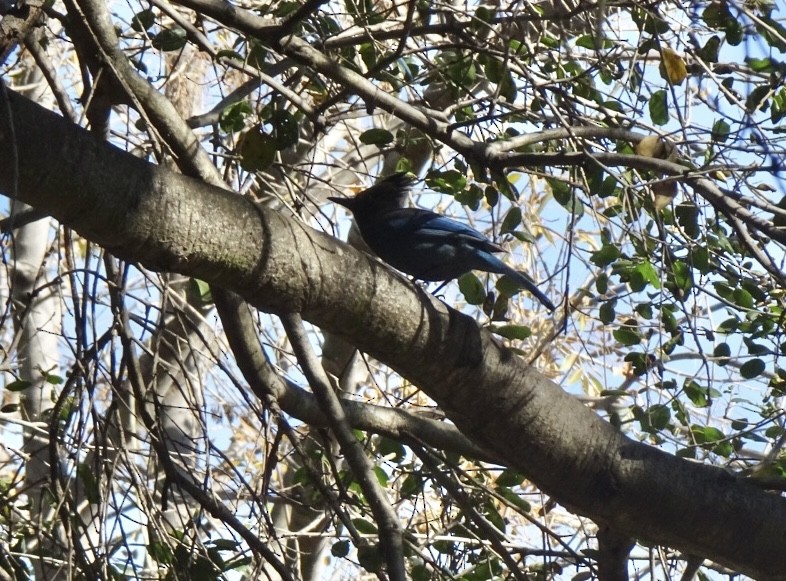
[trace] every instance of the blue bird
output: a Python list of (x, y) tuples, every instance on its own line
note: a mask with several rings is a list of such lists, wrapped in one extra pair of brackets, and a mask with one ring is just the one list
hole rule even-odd
[(327, 198), (351, 211), (364, 241), (378, 257), (400, 271), (423, 281), (449, 281), (473, 270), (507, 275), (539, 300), (548, 310), (555, 311), (555, 306), (526, 275), (508, 266), (494, 255), (505, 250), (485, 238), (481, 233), (466, 225), (428, 210), (404, 207), (413, 181), (406, 173), (397, 173), (381, 181), (352, 198)]

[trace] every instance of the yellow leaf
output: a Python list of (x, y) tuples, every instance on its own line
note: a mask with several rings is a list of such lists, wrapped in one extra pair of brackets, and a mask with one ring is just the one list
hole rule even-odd
[(667, 47), (663, 47), (662, 52), (661, 75), (673, 85), (680, 85), (688, 74), (684, 59), (674, 51)]
[(635, 145), (635, 151), (637, 155), (671, 161), (676, 161), (676, 148), (674, 144), (671, 140), (654, 135), (649, 135), (642, 138), (640, 142)]
[(653, 158), (665, 159), (666, 155), (666, 146), (664, 141), (658, 135), (647, 135), (641, 139), (641, 141), (635, 145), (635, 151), (637, 155)]

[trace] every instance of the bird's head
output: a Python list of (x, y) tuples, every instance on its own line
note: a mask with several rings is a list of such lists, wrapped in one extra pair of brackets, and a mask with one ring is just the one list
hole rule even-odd
[(379, 211), (394, 208), (401, 208), (406, 206), (407, 196), (414, 181), (410, 174), (401, 172), (392, 175), (380, 181), (352, 198), (329, 197), (328, 200), (343, 206), (355, 214), (359, 212)]

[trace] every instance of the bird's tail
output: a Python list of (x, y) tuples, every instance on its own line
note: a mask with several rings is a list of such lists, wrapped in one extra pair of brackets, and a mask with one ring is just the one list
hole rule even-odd
[(524, 273), (509, 268), (503, 273), (508, 276), (521, 287), (528, 291), (532, 295), (548, 309), (552, 312), (556, 310), (556, 306), (552, 302), (544, 293), (540, 291), (533, 281)]

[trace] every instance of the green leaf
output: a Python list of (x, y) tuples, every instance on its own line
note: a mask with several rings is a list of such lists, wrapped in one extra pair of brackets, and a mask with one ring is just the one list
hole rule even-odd
[(165, 543), (157, 541), (153, 541), (147, 545), (147, 551), (151, 558), (157, 563), (164, 565), (172, 563), (174, 556), (169, 545)]
[(422, 493), (424, 484), (422, 476), (419, 472), (414, 472), (407, 475), (402, 482), (400, 489), (400, 494), (402, 498), (411, 498)]
[(701, 426), (695, 425), (690, 429), (696, 438), (697, 442), (702, 444), (707, 443), (713, 443), (724, 439), (725, 437), (722, 431), (712, 426)]
[(199, 279), (191, 278), (189, 281), (188, 294), (189, 292), (189, 298), (195, 301), (199, 301), (202, 305), (208, 305), (213, 303), (212, 292), (209, 283)]
[(477, 78), (477, 71), (473, 57), (454, 50), (444, 50), (436, 56), (435, 60), (439, 68), (441, 74), (456, 86), (464, 89), (475, 82)]
[(739, 327), (740, 320), (736, 317), (732, 317), (725, 320), (717, 327), (716, 332), (725, 334), (729, 334), (735, 332)]
[(299, 123), (293, 114), (288, 111), (280, 109), (276, 109), (267, 121), (272, 125), (273, 129), (272, 135), (275, 142), (276, 149), (280, 151), (296, 145), (299, 140)]
[(458, 279), (459, 290), (461, 292), (468, 304), (475, 305), (482, 305), (486, 296), (486, 291), (484, 285), (477, 276), (470, 272), (463, 275)]
[(708, 39), (704, 46), (697, 52), (697, 56), (706, 63), (710, 64), (719, 62), (718, 61), (719, 50), (721, 41), (719, 36), (714, 35)]
[(232, 59), (242, 61), (243, 59), (242, 55), (236, 51), (228, 49), (222, 49), (216, 52), (215, 60), (226, 59)]
[(659, 273), (649, 261), (645, 261), (636, 265), (630, 272), (631, 277), (628, 283), (634, 292), (638, 292), (643, 291), (647, 284), (651, 284), (654, 288), (659, 289), (661, 285), (660, 284)]
[(508, 339), (514, 340), (523, 340), (529, 338), (532, 334), (530, 327), (518, 325), (502, 325), (504, 326), (492, 327), (491, 332)]
[(750, 114), (758, 110), (765, 111), (769, 105), (767, 98), (769, 96), (771, 89), (769, 83), (763, 84), (753, 89), (746, 99), (746, 111)]
[(720, 343), (714, 347), (713, 355), (717, 360), (717, 364), (720, 366), (724, 366), (729, 363), (731, 352), (730, 346), (726, 343)]
[(701, 386), (693, 380), (687, 380), (683, 387), (686, 395), (696, 407), (707, 407), (709, 404), (709, 394), (707, 388)]
[(136, 13), (132, 18), (131, 23), (132, 29), (138, 32), (142, 32), (152, 27), (155, 23), (155, 15), (154, 11), (150, 9), (146, 9)]
[(425, 181), (426, 185), (436, 191), (455, 196), (464, 191), (467, 186), (467, 179), (465, 173), (452, 169), (444, 171), (432, 170), (426, 176)]
[[(506, 274), (498, 278), (495, 286), (500, 293), (506, 297), (512, 297), (518, 294), (524, 287), (515, 279)], [(520, 272), (524, 277), (527, 273)]]
[(717, 281), (712, 283), (715, 290), (718, 294), (722, 298), (730, 302), (732, 301), (733, 289), (729, 284), (723, 281)]
[(592, 263), (600, 267), (604, 267), (609, 265), (619, 259), (621, 255), (620, 250), (617, 245), (610, 243), (606, 243), (601, 247), (602, 248), (591, 255), (590, 260)]
[(262, 131), (261, 126), (258, 125), (253, 127), (241, 135), (239, 148), (240, 158), (240, 164), (243, 169), (250, 172), (261, 171), (269, 167), (275, 160), (277, 149), (275, 139)]
[(9, 383), (5, 386), (5, 390), (12, 392), (19, 392), (24, 390), (32, 386), (34, 384), (30, 381), (24, 380), (16, 380)]
[(631, 15), (639, 30), (654, 36), (659, 36), (669, 31), (669, 26), (661, 16), (655, 11), (638, 7), (631, 10)]
[(216, 549), (221, 550), (227, 551), (232, 550), (237, 550), (241, 545), (239, 542), (233, 539), (225, 538), (218, 538), (210, 541), (210, 542)]
[(647, 424), (650, 429), (647, 430), (642, 423), (642, 430), (656, 432), (664, 429), (669, 425), (671, 418), (671, 411), (669, 407), (661, 404), (657, 404), (650, 407), (646, 412)]
[(676, 451), (675, 455), (680, 458), (696, 459), (696, 451), (695, 447), (691, 447), (683, 448)]
[(518, 89), (516, 84), (510, 71), (507, 71), (499, 84), (499, 88), (500, 96), (504, 98), (507, 102), (511, 103), (515, 101)]
[(502, 222), (500, 229), (500, 234), (506, 234), (514, 231), (521, 223), (522, 217), (522, 213), (520, 208), (514, 205), (508, 212)]
[(768, 73), (773, 72), (776, 70), (778, 63), (767, 57), (763, 58), (755, 58), (749, 57), (745, 59), (746, 64), (754, 71), (761, 73)]
[(595, 286), (598, 293), (602, 295), (606, 293), (608, 290), (609, 279), (608, 275), (604, 272), (599, 274), (596, 280)]
[(736, 431), (741, 431), (747, 429), (749, 423), (747, 419), (743, 418), (737, 419), (731, 419), (731, 425), (732, 429)]
[(187, 34), (185, 30), (176, 26), (175, 28), (163, 30), (152, 38), (152, 46), (158, 50), (166, 52), (171, 51), (177, 51), (183, 48), (187, 41)]
[(531, 505), (518, 494), (506, 487), (502, 486), (498, 486), (495, 491), (502, 496), (520, 510), (525, 513), (531, 512)]
[(733, 292), (733, 299), (735, 304), (742, 308), (747, 309), (754, 309), (754, 300), (752, 295), (746, 290), (742, 288), (736, 288)]
[(478, 60), (482, 65), (487, 78), (491, 82), (497, 84), (502, 80), (505, 74), (506, 70), (502, 60), (499, 59), (492, 56), (481, 53), (479, 56)]
[(608, 324), (612, 323), (615, 319), (616, 315), (615, 309), (617, 301), (615, 300), (610, 300), (605, 302), (600, 306), (599, 311), (599, 315), (600, 321), (604, 324)]
[(786, 89), (782, 89), (772, 96), (771, 119), (773, 124), (780, 122), (786, 115)]
[(383, 487), (387, 487), (389, 482), (389, 478), (386, 472), (379, 466), (375, 466), (373, 469), (375, 475), (379, 483)]
[(358, 547), (357, 552), (358, 563), (367, 571), (372, 572), (379, 571), (384, 562), (381, 550), (378, 544), (375, 544), (370, 546), (364, 546)]
[(574, 191), (569, 184), (562, 180), (551, 178), (547, 178), (547, 182), (551, 189), (554, 199), (567, 210), (578, 217), (582, 216), (584, 211), (583, 207), (579, 200), (576, 196)]
[(691, 249), (690, 255), (692, 266), (703, 274), (708, 274), (716, 269), (716, 265), (711, 263), (709, 250), (704, 246), (696, 246)]
[(445, 540), (437, 540), (432, 545), (433, 549), (442, 554), (447, 555), (451, 555), (455, 550), (455, 544), (453, 541)]
[(723, 31), (726, 33), (726, 40), (731, 46), (736, 46), (742, 41), (743, 35), (743, 29), (741, 23), (730, 12), (728, 6), (725, 2), (711, 2), (707, 6), (702, 15), (704, 22), (712, 29)]
[(493, 503), (489, 498), (482, 508), (482, 513), (485, 518), (501, 531), (505, 533), (506, 527), (506, 523)]
[(669, 121), (667, 95), (666, 90), (658, 90), (651, 97), (648, 105), (651, 121), (657, 125), (664, 125)]
[(718, 119), (714, 124), (712, 128), (711, 135), (712, 140), (718, 142), (724, 142), (728, 139), (730, 131), (730, 126), (724, 119)]
[(433, 577), (432, 576), (431, 570), (427, 565), (423, 564), (418, 564), (413, 566), (411, 572), (411, 577), (412, 581), (431, 581)]
[(612, 333), (615, 339), (623, 346), (632, 346), (640, 344), (642, 340), (638, 327), (634, 325), (630, 325), (626, 324), (615, 330)]
[(251, 106), (246, 100), (242, 100), (229, 105), (222, 110), (219, 116), (219, 127), (224, 131), (233, 133), (242, 130), (245, 126), (245, 122), (248, 116), (254, 112)]
[(595, 35), (586, 34), (581, 36), (576, 39), (576, 46), (584, 48), (591, 50), (595, 50), (596, 44)]
[(782, 53), (786, 52), (786, 42), (782, 39), (786, 38), (786, 28), (779, 22), (771, 17), (770, 13), (761, 15), (762, 24), (756, 23), (756, 28), (762, 38), (764, 38), (770, 46), (775, 48)]
[(648, 303), (641, 303), (635, 307), (635, 312), (640, 315), (643, 319), (647, 320), (651, 320), (653, 317), (653, 312), (652, 303), (646, 302)]
[(384, 436), (380, 436), (376, 441), (376, 453), (385, 458), (391, 458), (395, 462), (399, 462), (406, 457), (406, 451), (404, 445), (398, 441)]
[(751, 379), (760, 375), (765, 371), (766, 365), (762, 359), (756, 358), (745, 362), (740, 368), (740, 374), (745, 379)]
[(458, 192), (454, 196), (457, 202), (470, 208), (476, 210), (480, 207), (480, 203), (484, 198), (484, 191), (477, 183), (472, 183), (466, 188)]
[(58, 385), (63, 384), (64, 380), (61, 376), (54, 374), (46, 373), (44, 378), (46, 382), (52, 385)]
[(375, 67), (378, 61), (379, 54), (375, 46), (371, 43), (362, 43), (359, 48), (359, 52), (362, 59), (367, 69), (371, 69)]
[(521, 485), (527, 478), (521, 473), (515, 470), (508, 468), (504, 468), (496, 478), (496, 484), (500, 487), (512, 487)]
[(355, 518), (351, 520), (357, 531), (363, 534), (373, 534), (377, 533), (377, 529), (376, 525), (369, 521), (361, 518)]
[(772, 390), (774, 397), (782, 397), (786, 392), (786, 370), (785, 370), (777, 366), (775, 372), (770, 379), (768, 385)]
[(259, 42), (253, 40), (250, 44), (247, 57), (248, 64), (260, 70), (264, 68), (266, 59), (269, 53), (268, 48)]
[(630, 363), (634, 373), (638, 377), (642, 376), (655, 369), (660, 374), (662, 371), (662, 363), (653, 354), (634, 351), (625, 354), (624, 361)]
[[(489, 293), (483, 307), (484, 313), (493, 321), (503, 321), (507, 320), (507, 314), (511, 297), (502, 291), (500, 291), (499, 295), (493, 299), (493, 303), (490, 299), (494, 297), (494, 293)], [(500, 280), (498, 280), (496, 285), (499, 289)], [(515, 288), (512, 292), (518, 292)]]
[(334, 543), (331, 547), (331, 555), (337, 558), (342, 558), (346, 557), (349, 553), (350, 549), (350, 544), (348, 540), (344, 540)]
[(381, 128), (372, 128), (362, 133), (359, 137), (360, 142), (369, 145), (376, 145), (380, 147), (384, 146), (394, 141), (394, 136), (391, 132)]
[(693, 287), (693, 278), (691, 269), (685, 262), (678, 260), (673, 263), (673, 278), (672, 280), (676, 288), (679, 292), (677, 298), (685, 299)]

